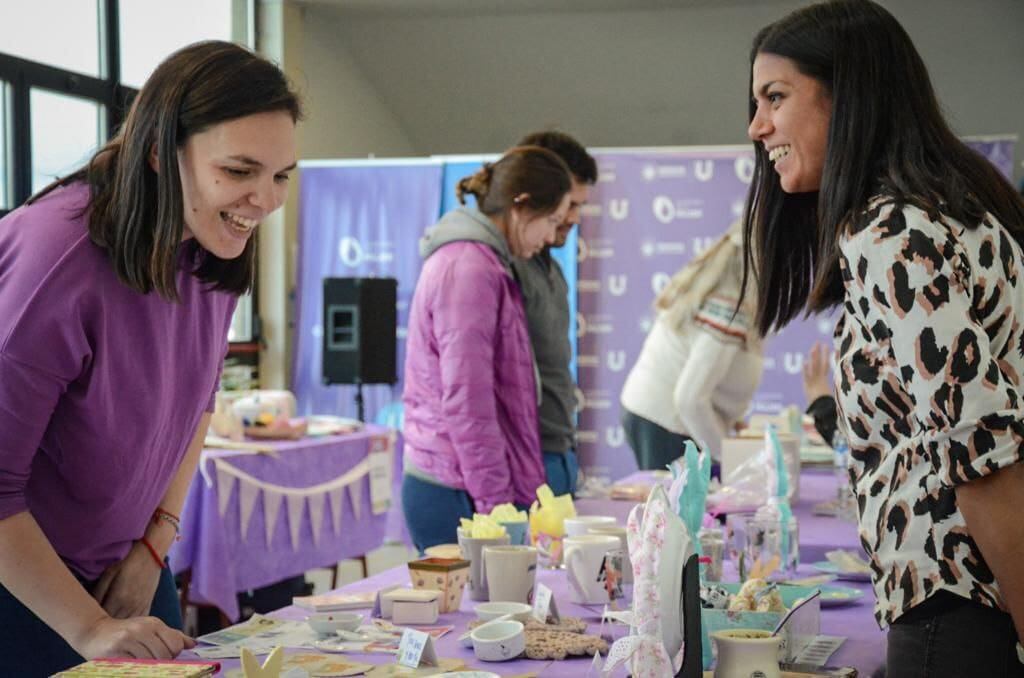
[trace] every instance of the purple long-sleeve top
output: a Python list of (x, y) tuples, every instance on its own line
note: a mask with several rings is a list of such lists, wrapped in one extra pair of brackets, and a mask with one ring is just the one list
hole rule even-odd
[(177, 283), (181, 303), (170, 302), (156, 293), (140, 294), (119, 281), (105, 252), (89, 239), (84, 213), (90, 195), (85, 185), (75, 184), (55, 191), (34, 204), (17, 209), (0, 221), (0, 520), (29, 510), (58, 554), (73, 571), (91, 580), (125, 556), (133, 540), (139, 539), (180, 464), (204, 411), (211, 409), (236, 296), (213, 290), (190, 274), (192, 243), (181, 245)]

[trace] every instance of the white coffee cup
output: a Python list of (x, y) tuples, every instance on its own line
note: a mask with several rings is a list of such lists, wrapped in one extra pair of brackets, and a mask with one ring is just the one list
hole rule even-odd
[(507, 534), (492, 538), (474, 538), (467, 535), (461, 527), (457, 529), (458, 543), (462, 551), (462, 558), (471, 562), (469, 586), (470, 599), (477, 601), (489, 601), (485, 571), (485, 565), (482, 553), (483, 547), (491, 545), (509, 545), (509, 538)]
[(620, 542), (619, 547), (623, 552), (623, 583), (633, 583), (633, 577), (632, 566), (629, 554), (626, 528), (618, 525), (596, 525), (589, 528), (588, 533), (593, 534), (600, 534), (614, 536), (618, 538)]
[(606, 555), (611, 551), (617, 551), (620, 547), (619, 539), (613, 535), (588, 534), (564, 538), (564, 560), (570, 585), (570, 598), (573, 602), (581, 604), (597, 604), (609, 602), (611, 598), (604, 568)]
[(493, 602), (515, 602), (528, 604), (532, 603), (537, 567), (537, 548), (532, 546), (512, 545), (489, 545), (482, 548), (489, 595), (489, 600)]
[(617, 521), (614, 517), (608, 516), (587, 515), (583, 516), (577, 516), (564, 519), (564, 532), (566, 537), (575, 536), (579, 536), (588, 534), (589, 528), (601, 525), (616, 525)]

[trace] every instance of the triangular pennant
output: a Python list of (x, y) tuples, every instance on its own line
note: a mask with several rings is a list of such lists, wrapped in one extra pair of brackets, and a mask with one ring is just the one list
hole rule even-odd
[(268, 549), (271, 548), (273, 532), (276, 524), (276, 520), (283, 496), (279, 491), (266, 487), (263, 490), (266, 544)]
[(315, 546), (319, 546), (319, 541), (323, 518), (324, 510), (324, 502), (326, 497), (326, 493), (315, 493), (308, 497), (310, 519), (313, 539)]
[(218, 508), (219, 514), (222, 518), (225, 513), (236, 478), (228, 472), (222, 463), (217, 463), (217, 480)]
[(260, 492), (259, 487), (255, 484), (243, 481), (239, 481), (238, 487), (240, 508), (240, 528), (242, 541), (246, 540), (248, 530), (256, 499)]
[(340, 536), (341, 521), (341, 517), (344, 498), (344, 487), (340, 487), (329, 492), (329, 498), (331, 511), (333, 531), (335, 536)]
[(299, 534), (305, 501), (305, 497), (301, 495), (289, 494), (286, 497), (288, 508), (288, 521), (291, 540), (293, 551), (298, 551)]
[(356, 480), (347, 486), (352, 507), (353, 516), (357, 520), (359, 520), (361, 516), (362, 504), (362, 486), (363, 478), (361, 477)]

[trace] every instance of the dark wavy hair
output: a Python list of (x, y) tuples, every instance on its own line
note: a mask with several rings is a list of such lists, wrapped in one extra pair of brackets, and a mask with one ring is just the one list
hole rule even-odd
[(864, 226), (860, 218), (873, 195), (886, 195), (936, 216), (941, 212), (974, 229), (987, 211), (993, 213), (1020, 243), (1024, 244), (1024, 203), (995, 167), (957, 138), (942, 115), (925, 65), (905, 30), (890, 13), (871, 0), (834, 0), (805, 7), (762, 29), (755, 37), (750, 55), (751, 77), (747, 92), (751, 121), (757, 109), (751, 97), (753, 59), (762, 52), (791, 59), (800, 72), (819, 81), (831, 97), (832, 110), (823, 175), (818, 193), (790, 194), (783, 192), (762, 143), (754, 142), (755, 167), (744, 214), (744, 285), (751, 274), (757, 281), (758, 299), (756, 324), (762, 335), (783, 327), (802, 311), (814, 314), (842, 303), (844, 292), (839, 272), (838, 241), (845, 228), (853, 232)]
[[(302, 118), (301, 101), (277, 66), (243, 47), (224, 41), (206, 41), (189, 45), (172, 54), (158, 66), (137, 95), (123, 123), (114, 137), (95, 153), (85, 167), (55, 182), (28, 200), (29, 204), (59, 186), (84, 181), (91, 187), (88, 214), (90, 239), (107, 252), (120, 281), (143, 294), (153, 291), (170, 300), (177, 300), (176, 275), (184, 224), (183, 194), (177, 153), (193, 135), (224, 122), (259, 113), (284, 111), (296, 122)], [(240, 257), (226, 261), (204, 250), (193, 240), (195, 268), (192, 274), (216, 288), (240, 294), (250, 290), (254, 277), (256, 239), (251, 238)], [(148, 158), (155, 147), (160, 172), (153, 171)]]
[[(500, 159), (493, 163), (485, 163), (481, 169), (458, 182), (456, 190), (458, 200), (464, 205), (466, 194), (475, 196), (479, 211), (488, 216), (505, 213), (514, 206), (525, 207), (542, 215), (554, 212), (571, 187), (570, 171), (565, 162), (553, 151), (537, 146), (517, 146), (506, 151)], [(525, 203), (517, 203), (515, 198), (524, 192), (530, 196)]]
[(579, 142), (572, 136), (556, 130), (548, 130), (529, 134), (519, 141), (518, 146), (539, 146), (552, 151), (565, 162), (574, 178), (580, 183), (591, 185), (596, 183), (598, 176), (597, 164), (595, 160)]

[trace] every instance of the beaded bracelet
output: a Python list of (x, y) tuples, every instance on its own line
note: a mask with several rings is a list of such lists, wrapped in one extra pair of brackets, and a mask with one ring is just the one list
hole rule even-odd
[(175, 531), (175, 541), (180, 541), (181, 537), (180, 520), (177, 516), (159, 507), (155, 509), (152, 519), (154, 524), (159, 524), (160, 520), (166, 522), (172, 526)]

